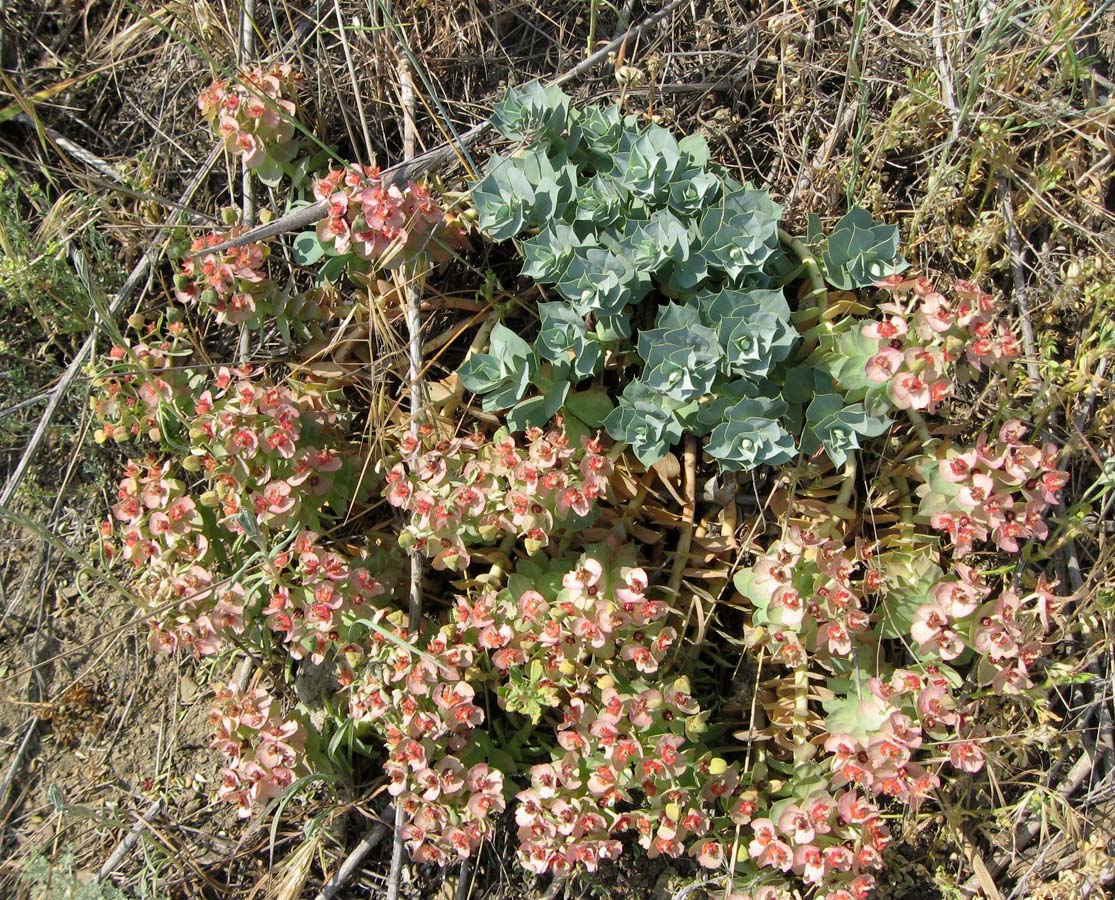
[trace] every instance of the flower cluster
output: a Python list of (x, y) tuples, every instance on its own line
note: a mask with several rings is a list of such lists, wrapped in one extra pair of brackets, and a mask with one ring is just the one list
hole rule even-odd
[[(882, 867), (882, 853), (890, 843), (890, 833), (881, 816), (878, 807), (853, 788), (831, 794), (821, 789), (798, 801), (790, 799), (776, 803), (766, 816), (749, 820), (750, 838), (745, 851), (759, 868), (797, 875), (806, 884), (814, 887), (816, 900), (867, 900), (876, 884), (871, 871)], [(759, 887), (751, 896), (752, 900), (777, 900), (784, 895), (775, 886)]]
[(238, 816), (248, 818), (259, 803), (279, 795), (306, 770), (304, 758), (305, 731), (297, 720), (282, 718), (269, 692), (260, 688), (243, 691), (234, 682), (217, 689), (209, 720), (216, 732), (212, 745), (231, 762), (221, 772), (222, 783), (218, 791), (218, 799), (236, 803)]
[(198, 106), (204, 117), (211, 123), (228, 150), (242, 159), (245, 169), (264, 167), (269, 160), (275, 163), (287, 162), (294, 157), (298, 148), (295, 140), (296, 92), (302, 76), (292, 70), (290, 64), (281, 64), (266, 70), (257, 67), (239, 75), (235, 82), (220, 80), (214, 82), (198, 96)]
[(244, 228), (235, 228), (225, 233), (215, 232), (196, 239), (191, 243), (191, 253), (202, 255), (185, 257), (182, 261), (179, 274), (175, 276), (175, 295), (178, 301), (188, 306), (199, 305), (214, 313), (218, 322), (224, 324), (246, 323), (258, 330), (262, 317), (274, 314), (278, 293), (276, 286), (267, 276), (265, 263), (270, 249), (257, 242), (213, 252), (202, 252), (244, 232)]
[(619, 832), (634, 830), (651, 854), (684, 855), (687, 851), (710, 869), (722, 866), (727, 845), (713, 823), (726, 817), (740, 786), (738, 769), (712, 757), (695, 739), (704, 719), (684, 677), (659, 688), (658, 669), (678, 635), (665, 622), (670, 607), (645, 596), (647, 574), (613, 546), (595, 546), (575, 564), (521, 562), (503, 590), (488, 586), (472, 597), (459, 597), (451, 622), (418, 637), (400, 626), (400, 613), (388, 618), (395, 641), (373, 634), (365, 656), (358, 647), (347, 648), (357, 674), (349, 694), (349, 716), (378, 730), (387, 745), (390, 789), (408, 816), (405, 834), (417, 859), (444, 863), (468, 855), (492, 829), (488, 817), (504, 809), (504, 776), (476, 753), (492, 739), (482, 732), (486, 718), (479, 690), (492, 689), (504, 711), (553, 727), (552, 761), (531, 767), (531, 786), (516, 795), (521, 861), (535, 872), (558, 872), (578, 864), (594, 869), (599, 861), (620, 854)]
[(181, 472), (170, 461), (148, 456), (138, 460), (127, 460), (117, 492), (118, 499), (112, 510), (116, 528), (110, 520), (102, 523), (103, 550), (108, 559), (123, 558), (136, 574), (136, 590), (153, 616), (151, 642), (154, 649), (170, 652), (186, 646), (199, 656), (214, 653), (221, 647), (220, 627), (243, 630), (242, 591), (221, 582), (210, 569), (212, 533), (208, 533), (197, 501), (189, 493)]
[[(408, 818), (403, 833), (416, 860), (443, 864), (471, 855), (492, 831), (492, 818), (505, 808), (503, 773), (481, 760), (467, 766), (463, 759), (475, 754), (475, 732), (486, 719), (473, 686), (464, 678), (475, 662), (476, 644), (456, 641), (450, 625), (425, 636), (413, 635), (402, 625), (400, 612), (386, 619), (394, 642), (379, 632), (372, 633), (366, 647), (346, 647), (349, 660), (358, 666), (357, 678), (349, 693), (348, 712), (354, 723), (371, 726), (382, 736), (388, 756), (383, 768), (389, 780), (389, 790)], [(422, 650), (408, 642), (421, 637)]]
[(883, 580), (871, 572), (865, 577), (856, 571), (866, 548), (861, 544), (849, 549), (842, 541), (793, 526), (784, 539), (772, 546), (752, 567), (742, 570), (736, 577), (736, 586), (754, 607), (750, 639), (753, 644), (764, 646), (774, 659), (790, 668), (800, 666), (814, 653), (826, 658), (851, 658), (857, 637), (868, 630), (872, 620), (864, 608), (864, 595), (883, 588)]
[(899, 409), (925, 410), (932, 413), (951, 392), (953, 385), (951, 370), (957, 365), (960, 378), (967, 378), (988, 366), (1001, 366), (1021, 353), (1018, 342), (996, 319), (993, 299), (968, 282), (957, 281), (948, 296), (923, 277), (910, 279), (894, 274), (877, 285), (893, 295), (893, 300), (879, 305), (879, 310), (887, 315), (881, 320), (862, 326), (860, 335), (876, 344), (866, 366), (867, 379), (872, 383), (886, 385), (890, 402)]
[(220, 511), (220, 522), (236, 534), (243, 531), (241, 512), (247, 511), (254, 522), (275, 530), (299, 526), (320, 530), (322, 514), (338, 518), (363, 494), (355, 445), (343, 436), (337, 396), (312, 385), (295, 382), (273, 383), (264, 372), (246, 364), (233, 370), (223, 366), (207, 381), (199, 385), (189, 429), (192, 469), (203, 471), (213, 484), (213, 493), (205, 500)]
[(531, 786), (518, 794), (517, 820), (520, 862), (531, 871), (561, 873), (578, 864), (593, 872), (600, 860), (616, 858), (623, 850), (617, 836), (630, 830), (651, 858), (662, 855), (675, 858), (689, 855), (709, 869), (720, 869), (729, 854), (722, 826), (739, 786), (738, 772), (688, 736), (696, 731), (688, 720), (701, 712), (684, 677), (658, 690), (639, 678), (627, 683), (605, 676), (595, 686), (583, 681), (571, 695), (557, 733), (562, 753), (555, 752), (552, 761), (531, 767)]
[(660, 670), (678, 635), (666, 622), (671, 607), (646, 596), (648, 578), (629, 552), (610, 544), (590, 547), (572, 568), (556, 562), (546, 569), (522, 563), (502, 592), (487, 591), (457, 606), (458, 634), (468, 635), (487, 652), (485, 662), (496, 682), (501, 707), (552, 725), (555, 742), (549, 762), (531, 767), (531, 786), (518, 794), (519, 858), (534, 872), (560, 872), (578, 864), (594, 870), (600, 859), (615, 858), (622, 850), (616, 835), (631, 829), (651, 855), (682, 856), (688, 851), (707, 867), (719, 868), (725, 856), (725, 848), (712, 822), (724, 816), (739, 785), (737, 770), (714, 758), (696, 741), (705, 720), (685, 677), (663, 682)]
[(960, 564), (954, 564), (954, 571), (964, 573), (956, 580), (941, 580), (933, 586), (925, 603), (916, 608), (910, 632), (922, 659), (954, 660), (970, 647), (979, 655), (974, 679), (982, 685), (989, 685), (997, 693), (1018, 693), (1033, 686), (1029, 673), (1045, 652), (1044, 639), (1061, 604), (1044, 577), (1040, 577), (1033, 591), (1021, 597), (1014, 590), (1004, 590), (996, 598), (984, 601), (990, 589), (972, 580), (970, 570)]
[[(270, 536), (284, 531), (317, 528), (345, 513), (348, 502), (361, 494), (353, 446), (338, 434), (339, 417), (330, 395), (292, 380), (278, 386), (248, 365), (234, 370), (224, 367), (194, 385), (199, 392), (188, 428), (190, 455), (178, 464), (152, 456), (127, 462), (112, 512), (117, 525), (107, 522), (101, 527), (106, 556), (125, 559), (136, 573), (137, 589), (153, 615), (152, 644), (168, 653), (185, 647), (202, 656), (218, 651), (225, 629), (237, 634), (244, 630), (245, 587), (226, 578), (235, 569), (222, 545), (245, 534), (271, 554)], [(329, 591), (317, 583), (323, 576), (331, 583), (358, 576), (333, 560), (320, 571), (304, 554), (314, 552), (314, 540), (300, 538), (299, 577), (291, 604), (280, 605), (273, 599), (269, 622), (294, 647), (308, 646), (316, 654), (322, 634), (332, 632), (332, 619), (316, 612), (320, 595)], [(380, 592), (373, 583), (356, 587), (368, 597)], [(299, 626), (283, 626), (283, 613), (298, 618)], [(283, 555), (275, 552), (272, 568), (283, 568)], [(315, 610), (303, 628), (303, 608)], [(191, 489), (187, 479), (202, 479)]]
[(137, 342), (126, 338), (92, 363), (89, 369), (92, 379), (90, 406), (100, 424), (94, 433), (98, 444), (111, 440), (118, 443), (140, 438), (162, 441), (166, 415), (172, 415), (174, 407), (189, 395), (185, 371), (177, 367), (183, 354), (178, 339), (182, 330), (173, 323), (168, 329), (173, 336), (169, 339), (161, 339), (153, 332), (143, 341)]
[(367, 636), (369, 623), (378, 621), (379, 611), (372, 605), (387, 589), (367, 552), (342, 552), (324, 545), (320, 535), (309, 530), (298, 534), (290, 548), (272, 554), (264, 583), (270, 595), (261, 613), (267, 628), (281, 639), (283, 648), (294, 659), (309, 659), (314, 665), (322, 665), (328, 658), (336, 663), (339, 684), (351, 683), (353, 676), (349, 661), (354, 650)]
[(352, 253), (383, 268), (395, 267), (413, 254), (429, 249), (434, 257), (445, 256), (447, 249), (463, 244), (463, 233), (426, 187), (414, 181), (401, 185), (383, 181), (377, 167), (354, 167), (333, 170), (314, 183), (314, 195), (318, 200), (327, 202), (326, 216), (317, 223), (317, 236), (322, 245), (331, 247), (337, 255)]
[(917, 468), (924, 482), (917, 490), (922, 499), (920, 513), (929, 519), (932, 528), (952, 538), (956, 555), (962, 556), (970, 552), (975, 541), (993, 541), (1002, 551), (1019, 552), (1019, 540), (1044, 540), (1049, 532), (1043, 517), (1049, 506), (1058, 503), (1058, 492), (1068, 483), (1069, 473), (1058, 469), (1059, 447), (1049, 442), (1039, 447), (1023, 442), (1026, 430), (1018, 420), (1012, 418), (1001, 427), (994, 443), (985, 435), (979, 436), (974, 447), (963, 449), (947, 447), (942, 458), (927, 460)]
[[(814, 818), (801, 798), (789, 807), (773, 804), (778, 813), (752, 823), (756, 838), (748, 849), (759, 865), (797, 874), (826, 898), (867, 897), (872, 881), (863, 870), (877, 868), (888, 837), (867, 797), (893, 797), (914, 808), (941, 785), (941, 770), (946, 761), (957, 771), (974, 774), (984, 766), (987, 735), (978, 724), (979, 703), (971, 692), (989, 686), (995, 694), (1018, 693), (1032, 686), (1032, 675), (1060, 602), (1043, 576), (1025, 597), (1006, 587), (996, 593), (976, 569), (953, 558), (946, 571), (936, 564), (933, 544), (912, 550), (909, 529), (869, 545), (859, 538), (852, 548), (836, 536), (823, 537), (795, 525), (751, 567), (738, 574), (734, 583), (753, 608), (747, 642), (762, 647), (777, 661), (799, 670), (810, 664), (829, 670), (830, 697), (822, 702), (826, 714), (821, 737), (811, 737), (812, 720), (772, 721), (776, 727), (799, 728), (795, 738), (775, 736), (774, 746), (792, 746), (798, 764), (815, 773), (819, 764), (829, 792), (819, 795), (829, 805), (835, 796), (841, 826), (863, 822), (865, 831), (856, 838), (845, 834), (847, 854), (825, 846), (816, 836), (829, 833), (807, 825)], [(886, 661), (875, 676), (848, 679), (846, 662), (889, 638), (909, 650), (909, 656)], [(1021, 447), (1018, 423), (1009, 423), (999, 455)], [(854, 880), (838, 885), (827, 881), (834, 869)], [(780, 896), (773, 887), (760, 890), (751, 897)], [(806, 764), (819, 744), (825, 756)], [(854, 806), (868, 810), (862, 816), (846, 812)]]
[(605, 495), (612, 465), (597, 440), (585, 440), (581, 448), (573, 448), (562, 432), (528, 428), (525, 447), (519, 447), (512, 436), (488, 442), (481, 435), (439, 440), (429, 427), (417, 438), (407, 435), (401, 443), (402, 460), (387, 473), (386, 499), (411, 515), (400, 541), (405, 547), (413, 546), (433, 559), (434, 568), (461, 571), (470, 564), (469, 544), (492, 543), (504, 534), (521, 537), (529, 554), (547, 546), (554, 523), (587, 518), (598, 500)]

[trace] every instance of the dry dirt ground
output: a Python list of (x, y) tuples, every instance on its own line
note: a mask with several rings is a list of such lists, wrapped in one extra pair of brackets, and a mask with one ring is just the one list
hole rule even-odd
[[(1113, 451), (1109, 327), (1115, 301), (1115, 224), (1111, 172), (1115, 162), (1115, 21), (1111, 3), (942, 0), (931, 3), (690, 0), (642, 37), (567, 87), (581, 102), (615, 98), (681, 133), (704, 133), (715, 158), (739, 176), (769, 188), (801, 231), (808, 211), (830, 221), (854, 201), (898, 225), (918, 268), (959, 275), (974, 272), (1008, 296), (1032, 330), (1030, 352), (1048, 376), (1031, 401), (1056, 407), (1066, 424), (1082, 413), (1080, 453), (1100, 460)], [(277, 821), (243, 824), (213, 798), (218, 764), (210, 749), (203, 686), (217, 673), (191, 662), (152, 657), (130, 605), (80, 565), (107, 509), (108, 475), (120, 458), (88, 440), (80, 378), (9, 510), (50, 529), (54, 539), (6, 520), (0, 538), (0, 896), (59, 897), (97, 872), (146, 812), (150, 823), (115, 867), (130, 893), (175, 897), (280, 897), (282, 885), (265, 872), (300, 871), (299, 896), (311, 897), (368, 824), (356, 813), (324, 816), (316, 854), (297, 856), (313, 801)], [(38, 201), (18, 200), (36, 242), (49, 252), (104, 235), (123, 274), (132, 269), (169, 213), (163, 197), (177, 197), (214, 145), (196, 112), (196, 93), (237, 58), (240, 6), (187, 0), (9, 0), (0, 7), (0, 155), (9, 174), (45, 188)], [(289, 61), (306, 75), (306, 102), (316, 133), (345, 156), (388, 163), (399, 158), (402, 131), (396, 46), (383, 24), (391, 8), (443, 105), (418, 110), (419, 141), (436, 145), (447, 117), (461, 129), (484, 119), (505, 85), (567, 72), (596, 46), (659, 9), (657, 2), (449, 0), (307, 3), (257, 0), (255, 56)], [(904, 900), (973, 896), (984, 859), (1011, 864), (1000, 880), (1004, 896), (1070, 900), (1104, 896), (1111, 866), (1111, 798), (1082, 780), (1066, 803), (1054, 791), (1093, 720), (1076, 715), (1086, 703), (1111, 704), (1109, 692), (1071, 698), (1042, 727), (1066, 732), (1063, 754), (1035, 777), (1051, 786), (1049, 804), (966, 821), (961, 840), (940, 816), (926, 816), (893, 856), (880, 897)], [(0, 483), (12, 474), (43, 405), (17, 406), (54, 385), (82, 339), (51, 318), (7, 305), (0, 291), (0, 360), (8, 386), (0, 385)], [(684, 896), (694, 868), (626, 857), (621, 865), (565, 884), (565, 896), (646, 899)], [(510, 898), (541, 891), (516, 870), (508, 836), (491, 850), (464, 889), (438, 872), (408, 871), (405, 895)], [(1078, 547), (1091, 590), (1110, 599), (1105, 511)], [(340, 896), (379, 896), (389, 848), (383, 841)], [(190, 205), (211, 212), (230, 201), (234, 171), (222, 159)], [(35, 854), (73, 862), (36, 893), (22, 876)], [(156, 265), (136, 308), (163, 303), (170, 267)], [(59, 135), (111, 164), (117, 177), (93, 170)], [(1028, 824), (1041, 826), (1025, 854), (1002, 853)], [(1076, 648), (1082, 659), (1105, 634), (1099, 620)], [(460, 173), (447, 168), (445, 185), (460, 188)], [(1110, 678), (1110, 655), (1094, 657)]]

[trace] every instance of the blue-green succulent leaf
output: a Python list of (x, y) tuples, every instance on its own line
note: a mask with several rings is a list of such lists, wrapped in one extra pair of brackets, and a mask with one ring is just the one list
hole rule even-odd
[(842, 468), (853, 451), (860, 448), (860, 438), (877, 436), (883, 433), (891, 423), (887, 418), (868, 415), (862, 403), (846, 405), (842, 396), (835, 393), (817, 395), (806, 410), (805, 425), (801, 442), (801, 451), (806, 454), (812, 454), (822, 447), (837, 468)]
[(664, 457), (671, 446), (681, 439), (682, 427), (675, 414), (672, 401), (637, 381), (628, 385), (615, 408), (604, 421), (604, 426), (612, 438), (629, 443), (638, 460), (645, 466), (652, 465)]
[(540, 136), (550, 140), (556, 139), (565, 131), (569, 115), (570, 98), (557, 86), (544, 87), (537, 81), (531, 81), (519, 88), (509, 88), (506, 95), (494, 108), (491, 120), (494, 128), (507, 139), (514, 141), (524, 141)]
[(675, 262), (668, 268), (668, 272), (662, 286), (665, 291), (674, 296), (680, 296), (694, 292), (710, 275), (708, 261), (702, 251), (698, 240), (691, 243), (689, 255), (683, 260)]
[(678, 142), (678, 149), (686, 156), (689, 166), (697, 168), (703, 168), (709, 163), (711, 156), (708, 144), (704, 136), (698, 133), (694, 133), (683, 138)]
[(581, 184), (576, 193), (572, 204), (573, 220), (589, 223), (596, 228), (608, 228), (620, 219), (629, 198), (628, 192), (610, 176), (596, 175), (590, 180)]
[(749, 470), (762, 465), (780, 465), (792, 459), (798, 453), (793, 438), (783, 427), (779, 419), (786, 410), (786, 404), (779, 399), (745, 398), (726, 410), (724, 420), (713, 429), (705, 449), (719, 464), (723, 471)]
[(568, 300), (580, 315), (595, 313), (605, 316), (614, 316), (622, 313), (626, 306), (639, 300), (649, 292), (651, 285), (648, 277), (637, 272), (627, 260), (606, 248), (585, 246), (576, 248), (566, 269), (556, 286), (559, 293)]
[(482, 406), (484, 410), (490, 412), (508, 408), (518, 402), (523, 396), (536, 369), (535, 356), (529, 345), (521, 338), (501, 323), (497, 323), (493, 329), (490, 341), (490, 353), (476, 353), (465, 361), (457, 372), (466, 389), (483, 396)]
[(614, 315), (601, 315), (596, 318), (596, 324), (594, 333), (596, 338), (603, 343), (613, 343), (631, 338), (631, 325), (629, 313), (624, 312)]
[(600, 346), (597, 340), (589, 335), (585, 321), (569, 304), (560, 302), (538, 304), (541, 327), (535, 346), (540, 358), (568, 366), (577, 381), (595, 374), (602, 357)]
[(903, 271), (908, 265), (897, 250), (899, 241), (897, 227), (876, 222), (867, 211), (855, 207), (839, 220), (820, 254), (821, 262), (826, 281), (835, 288), (842, 290), (853, 290), (871, 285), (892, 274)]
[(520, 247), (525, 263), (521, 274), (544, 284), (551, 284), (557, 281), (568, 265), (576, 248), (584, 244), (572, 226), (562, 222), (553, 222), (535, 236), (521, 241)]
[(726, 191), (720, 202), (710, 207), (701, 217), (699, 229), (703, 255), (711, 268), (719, 270), (732, 279), (761, 275), (765, 265), (779, 250), (778, 225), (782, 209), (772, 202), (767, 192), (741, 186), (736, 190)]

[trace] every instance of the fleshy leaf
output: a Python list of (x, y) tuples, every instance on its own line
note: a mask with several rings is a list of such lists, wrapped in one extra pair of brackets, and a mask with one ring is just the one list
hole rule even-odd
[(616, 408), (605, 418), (604, 427), (613, 438), (629, 443), (638, 460), (645, 466), (653, 465), (665, 456), (671, 446), (682, 438), (682, 427), (674, 412), (674, 404), (667, 398), (651, 390), (640, 382), (632, 382), (625, 390)]
[(723, 421), (712, 430), (705, 450), (718, 461), (723, 471), (749, 470), (761, 465), (777, 465), (787, 462), (798, 453), (792, 437), (781, 425), (779, 418), (788, 409), (782, 400), (745, 398), (726, 410)]
[(826, 280), (832, 286), (842, 290), (852, 290), (873, 285), (887, 276), (904, 270), (908, 265), (898, 252), (898, 227), (876, 222), (866, 210), (854, 208), (841, 218), (830, 235), (821, 253), (821, 259)]

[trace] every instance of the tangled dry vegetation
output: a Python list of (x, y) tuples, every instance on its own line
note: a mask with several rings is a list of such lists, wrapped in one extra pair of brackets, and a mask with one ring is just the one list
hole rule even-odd
[[(870, 871), (878, 898), (1106, 898), (1115, 879), (1115, 664), (1112, 659), (1113, 394), (1109, 368), (1115, 344), (1115, 17), (1108, 2), (630, 2), (505, 0), (228, 4), (107, 2), (5, 4), (0, 42), (0, 529), (0, 758), (1, 884), (10, 897), (694, 896), (774, 896), (776, 868), (805, 896), (856, 897)], [(491, 131), (475, 135), (510, 88), (567, 75), (573, 109), (611, 108), (707, 145), (709, 167), (688, 143), (689, 178), (730, 194), (731, 178), (771, 192), (786, 236), (833, 230), (853, 206), (899, 228), (902, 255), (930, 282), (899, 288), (899, 300), (962, 280), (954, 302), (992, 292), (1003, 331), (981, 310), (937, 329), (966, 344), (933, 343), (930, 311), (908, 301), (916, 364), (888, 342), (907, 318), (876, 320), (868, 281), (830, 290), (799, 274), (778, 363), (820, 358), (829, 346), (811, 321), (868, 323), (871, 365), (917, 365), (874, 431), (878, 387), (817, 363), (816, 400), (837, 395), (862, 417), (837, 447), (807, 413), (800, 457), (752, 469), (720, 429), (699, 445), (679, 400), (663, 427), (674, 452), (657, 461), (645, 427), (622, 423), (624, 446), (529, 433), (518, 445), (563, 479), (546, 506), (513, 512), (530, 487), (496, 430), (525, 388), (545, 398), (559, 387), (553, 368), (540, 364), (508, 404), (487, 402), (520, 376), (505, 366), (537, 332), (538, 302), (562, 291), (524, 277), (512, 243), (485, 240), (498, 216), (467, 196), (487, 157), (509, 147)], [(427, 278), (350, 261), (322, 279), (311, 268), (349, 239), (383, 254), (335, 205), (316, 241), (305, 226), (241, 257), (229, 293), (182, 263), (200, 235), (274, 220), (342, 160), (388, 169), (467, 133), (471, 146), (435, 157), (425, 182), (389, 196), (372, 173), (326, 181), (316, 196), (390, 216), (424, 216), (445, 257)], [(202, 617), (106, 557), (137, 559), (126, 528), (212, 534), (218, 509), (239, 529), (244, 572), (284, 569), (318, 605), (270, 605), (269, 630), (302, 649), (272, 654), (243, 636), (246, 601), (229, 589)], [(302, 77), (270, 95), (299, 109), (296, 129), (280, 118), (259, 145), (217, 136), (198, 110), (198, 93), (251, 67), (285, 64)], [(561, 833), (557, 803), (587, 797), (535, 732), (555, 724), (567, 752), (606, 739), (659, 766), (663, 787), (625, 783), (611, 746), (586, 791), (631, 830), (589, 818)], [(395, 757), (422, 707), (397, 723), (377, 705), (397, 654), (406, 652), (407, 689), (455, 715), (429, 768)], [(205, 425), (240, 403), (233, 382), (267, 423), (275, 467), (236, 469)], [(539, 640), (527, 625), (549, 605), (576, 621), (577, 650), (552, 663), (563, 676), (584, 665), (577, 688), (515, 666)], [(617, 390), (654, 351), (605, 342), (608, 368), (580, 370), (603, 394), (573, 387), (565, 425), (600, 433), (594, 398)], [(966, 532), (956, 494), (925, 468), (926, 438), (980, 490), (1004, 497), (984, 532)], [(461, 517), (434, 524), (413, 502), (441, 490), (419, 443), (456, 476), (487, 466)], [(789, 584), (853, 581), (865, 604), (841, 620), (819, 593), (805, 619), (826, 619), (822, 639), (785, 605)], [(842, 621), (878, 638), (871, 659), (930, 660), (908, 686), (869, 686)], [(177, 433), (153, 396), (121, 413), (114, 402), (138, 367), (157, 371), (167, 404), (191, 391), (190, 426)], [(161, 470), (123, 439), (172, 436), (201, 464)], [(921, 587), (920, 601), (893, 612), (873, 578)], [(282, 454), (283, 416), (293, 409), (312, 462)], [(342, 599), (306, 560), (362, 573)], [(501, 586), (518, 578), (541, 606), (501, 612)], [(627, 619), (575, 615), (608, 586)], [(413, 409), (461, 439), (406, 438)], [(944, 364), (972, 365), (970, 380), (918, 378)], [(308, 623), (305, 612), (358, 630), (364, 644)], [(686, 306), (675, 264), (654, 286)], [(255, 491), (257, 518), (243, 517), (229, 486)], [(757, 886), (731, 885), (726, 861), (738, 857)], [(635, 325), (666, 340), (670, 330), (644, 308)], [(432, 655), (476, 650), (478, 663), (447, 666)], [(215, 487), (195, 504), (186, 485), (202, 472)], [(416, 859), (404, 861), (391, 829), (402, 823)], [(582, 708), (603, 689), (593, 721), (551, 707)], [(716, 327), (696, 298), (690, 332)], [(597, 307), (573, 317), (576, 332), (605, 319)], [(946, 607), (926, 594), (955, 571)], [(710, 374), (701, 393), (740, 399)], [(843, 865), (837, 834), (865, 855)], [(770, 446), (795, 451), (792, 422)], [(298, 497), (310, 469), (319, 502)], [(440, 801), (455, 824), (428, 821)], [(414, 799), (409, 821), (388, 813)]]

